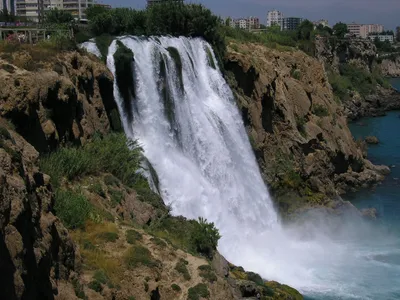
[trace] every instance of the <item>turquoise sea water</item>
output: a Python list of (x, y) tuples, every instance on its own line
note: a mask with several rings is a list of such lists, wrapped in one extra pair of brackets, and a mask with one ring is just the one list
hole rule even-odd
[[(347, 195), (343, 198), (350, 201), (358, 208), (376, 208), (379, 216), (378, 221), (362, 223), (356, 222), (345, 225), (341, 228), (349, 231), (356, 230), (357, 234), (339, 241), (340, 246), (346, 250), (348, 254), (342, 261), (335, 261), (336, 267), (331, 266), (320, 269), (324, 277), (331, 278), (332, 287), (329, 291), (317, 290), (310, 293), (305, 292), (306, 300), (334, 300), (338, 299), (347, 300), (354, 299), (400, 300), (400, 111), (388, 112), (386, 117), (372, 118), (365, 118), (348, 125), (355, 138), (364, 138), (370, 135), (376, 136), (381, 142), (377, 145), (369, 145), (368, 157), (373, 163), (386, 165), (391, 167), (391, 174), (386, 177), (385, 181), (373, 190), (365, 190), (351, 195)], [(400, 91), (400, 79), (391, 79), (392, 85)]]

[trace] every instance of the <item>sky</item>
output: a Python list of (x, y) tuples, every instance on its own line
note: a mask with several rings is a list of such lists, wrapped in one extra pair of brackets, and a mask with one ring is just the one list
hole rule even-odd
[[(214, 13), (223, 17), (231, 16), (235, 18), (239, 17), (256, 16), (260, 18), (261, 23), (266, 23), (266, 15), (268, 10), (277, 9), (283, 12), (287, 16), (303, 17), (313, 21), (321, 19), (327, 19), (331, 25), (341, 21), (347, 23), (355, 22), (365, 24), (375, 23), (384, 25), (386, 29), (395, 29), (396, 26), (400, 26), (400, 0), (190, 0), (191, 3), (200, 3), (211, 9)], [(110, 4), (114, 7), (131, 7), (137, 9), (146, 7), (146, 0), (99, 0), (100, 3)]]

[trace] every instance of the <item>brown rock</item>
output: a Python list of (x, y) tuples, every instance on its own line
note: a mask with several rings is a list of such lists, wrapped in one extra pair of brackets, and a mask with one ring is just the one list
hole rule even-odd
[(365, 139), (366, 143), (369, 144), (379, 144), (379, 141), (377, 137), (373, 136), (367, 136)]
[(375, 220), (377, 219), (377, 214), (378, 214), (376, 209), (374, 208), (370, 208), (368, 209), (362, 209), (361, 212), (362, 216), (368, 219)]

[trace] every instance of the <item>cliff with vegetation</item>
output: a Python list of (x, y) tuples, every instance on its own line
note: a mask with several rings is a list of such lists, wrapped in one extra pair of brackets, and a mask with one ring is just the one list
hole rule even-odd
[(321, 206), (333, 208), (349, 207), (337, 198), (341, 194), (377, 184), (389, 172), (388, 168), (375, 166), (367, 160), (364, 144), (355, 141), (348, 128), (346, 111), (339, 99), (335, 98), (323, 64), (318, 60), (300, 51), (280, 51), (260, 45), (231, 41), (228, 46), (228, 52), (225, 64), (228, 80), (235, 93), (239, 107), (265, 181), (273, 193), (279, 207), (284, 214), (291, 214), (300, 208)]
[(2, 295), (9, 299), (219, 299), (252, 299), (259, 293), (265, 299), (302, 299), (301, 295), (290, 287), (262, 279), (259, 275), (244, 270), (229, 263), (215, 250), (219, 237), (217, 229), (205, 220), (194, 221), (172, 216), (160, 197), (150, 189), (147, 182), (138, 172), (142, 158), (141, 150), (135, 142), (127, 140), (122, 132), (118, 112), (113, 97), (113, 77), (102, 62), (93, 56), (79, 51), (58, 52), (41, 46), (12, 48), (6, 45), (0, 53), (0, 79), (4, 84), (0, 94), (0, 249), (1, 258), (0, 267)]
[(380, 69), (382, 73), (383, 76), (390, 77), (400, 77), (400, 55), (396, 55), (398, 56), (394, 56), (384, 57), (380, 65)]
[(352, 120), (367, 116), (375, 116), (384, 115), (386, 110), (400, 109), (400, 93), (391, 87), (385, 76), (395, 75), (398, 71), (396, 62), (389, 59), (378, 59), (378, 50), (374, 43), (368, 40), (350, 39), (344, 39), (324, 38), (316, 38), (316, 57), (323, 63), (328, 74), (329, 81), (332, 86), (335, 97), (344, 104), (346, 116)]

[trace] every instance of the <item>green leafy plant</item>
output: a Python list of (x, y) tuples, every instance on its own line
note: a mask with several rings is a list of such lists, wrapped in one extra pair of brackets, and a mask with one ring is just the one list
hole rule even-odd
[(208, 290), (207, 285), (201, 283), (193, 287), (191, 287), (188, 291), (188, 300), (198, 300), (202, 297), (203, 298), (209, 298), (210, 294)]
[(181, 287), (178, 285), (174, 283), (174, 284), (171, 285), (172, 290), (174, 290), (176, 292), (180, 292), (181, 291)]
[(189, 271), (187, 268), (187, 266), (188, 262), (186, 260), (182, 259), (180, 259), (177, 263), (175, 267), (175, 271), (176, 270), (181, 274), (182, 274), (185, 280), (190, 280), (191, 278)]
[(131, 268), (135, 268), (140, 265), (146, 266), (151, 268), (153, 267), (157, 267), (158, 263), (156, 262), (148, 249), (138, 245), (136, 245), (131, 247), (125, 255), (125, 263)]
[(195, 248), (198, 252), (210, 258), (212, 258), (214, 250), (218, 247), (218, 241), (221, 237), (218, 230), (213, 223), (208, 223), (206, 219), (200, 217), (197, 222), (192, 237), (192, 241)]
[(329, 115), (329, 112), (327, 108), (326, 107), (322, 105), (317, 104), (315, 105), (314, 105), (313, 109), (313, 113), (318, 116), (321, 117), (325, 117)]
[(198, 267), (199, 273), (199, 275), (211, 283), (217, 281), (217, 277), (213, 270), (212, 269), (210, 265), (203, 265)]
[(56, 214), (67, 228), (72, 229), (83, 228), (90, 215), (93, 210), (93, 207), (88, 201), (81, 193), (70, 190), (65, 190), (61, 189), (56, 191), (55, 198), (55, 210)]
[(129, 244), (136, 244), (136, 242), (142, 239), (142, 234), (138, 232), (135, 230), (128, 230), (126, 233), (126, 239)]

